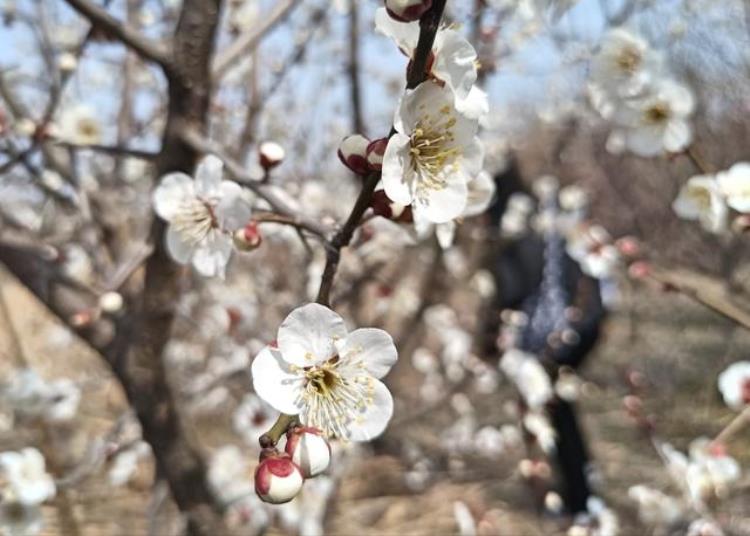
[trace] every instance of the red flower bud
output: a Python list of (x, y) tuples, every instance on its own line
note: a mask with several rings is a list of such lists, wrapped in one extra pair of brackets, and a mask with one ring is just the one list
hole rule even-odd
[(355, 173), (359, 175), (365, 175), (369, 172), (369, 168), (367, 160), (367, 149), (370, 142), (367, 138), (359, 134), (353, 134), (344, 138), (339, 145), (338, 155), (342, 163)]
[(432, 4), (432, 0), (385, 0), (385, 6), (388, 14), (394, 19), (400, 22), (409, 22), (419, 20), (427, 10), (431, 8)]
[(388, 143), (388, 138), (383, 138), (372, 141), (367, 147), (366, 152), (367, 162), (371, 170), (380, 171), (382, 168), (383, 157)]
[(262, 242), (262, 236), (259, 229), (257, 221), (252, 220), (243, 228), (236, 231), (233, 236), (235, 246), (242, 251), (250, 251), (259, 247)]
[(268, 170), (278, 165), (283, 161), (285, 154), (284, 149), (277, 143), (270, 141), (268, 141), (261, 144), (258, 149), (259, 160), (262, 167), (266, 170)]
[(303, 483), (303, 477), (299, 468), (287, 454), (278, 452), (274, 449), (265, 449), (261, 454), (261, 460), (255, 471), (255, 489), (259, 499), (272, 504), (281, 504), (291, 501), (301, 490)]

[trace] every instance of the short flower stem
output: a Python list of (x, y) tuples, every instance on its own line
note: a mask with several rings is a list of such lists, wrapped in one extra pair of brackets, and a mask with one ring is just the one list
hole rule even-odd
[(270, 448), (275, 447), (282, 435), (292, 426), (298, 422), (298, 419), (296, 415), (281, 414), (271, 428), (259, 438), (259, 443), (262, 448)]
[(726, 444), (730, 438), (750, 424), (750, 406), (748, 406), (735, 417), (715, 438), (713, 442), (717, 444)]

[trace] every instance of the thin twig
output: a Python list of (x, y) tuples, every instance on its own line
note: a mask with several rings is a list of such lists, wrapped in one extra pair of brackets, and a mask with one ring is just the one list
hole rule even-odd
[(289, 14), (293, 8), (301, 4), (298, 0), (285, 0), (277, 5), (273, 12), (266, 17), (264, 22), (260, 27), (256, 27), (240, 36), (224, 50), (217, 55), (212, 65), (211, 73), (215, 82), (218, 82), (232, 67), (239, 58), (249, 53), (259, 43), (261, 39)]
[(312, 218), (301, 214), (275, 194), (273, 189), (252, 177), (243, 167), (240, 163), (233, 159), (224, 151), (220, 145), (207, 139), (197, 132), (187, 129), (182, 134), (185, 141), (198, 151), (213, 154), (222, 160), (227, 171), (240, 183), (246, 186), (266, 201), (278, 213), (289, 218), (295, 225), (324, 239), (329, 235), (331, 229)]
[(90, 21), (92, 25), (101, 29), (109, 35), (113, 36), (135, 51), (142, 57), (158, 64), (166, 68), (170, 68), (170, 55), (162, 46), (152, 41), (129, 26), (119, 21), (102, 8), (87, 0), (66, 0), (69, 5)]

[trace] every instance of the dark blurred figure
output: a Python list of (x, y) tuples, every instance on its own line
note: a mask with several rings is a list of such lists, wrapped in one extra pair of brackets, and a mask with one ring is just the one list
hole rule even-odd
[[(555, 223), (559, 214), (558, 187), (549, 180), (547, 184), (540, 184), (536, 209), (542, 228), (537, 230), (527, 229), (515, 233), (512, 238), (502, 240), (497, 253), (487, 260), (496, 282), (497, 294), (485, 328), (485, 349), (491, 354), (490, 345), (495, 346), (500, 326), (500, 312), (509, 309), (525, 312), (527, 322), (521, 329), (515, 347), (539, 357), (554, 382), (562, 366), (577, 370), (597, 341), (605, 314), (599, 281), (584, 274), (579, 264), (566, 253), (565, 239)], [(556, 433), (556, 461), (562, 496), (567, 511), (572, 514), (586, 511), (586, 503), (591, 493), (587, 477), (589, 456), (573, 403), (556, 397), (547, 405), (549, 420)], [(514, 194), (525, 193), (517, 166), (512, 162), (507, 171), (496, 177), (498, 196), (490, 210), (494, 221), (497, 225), (507, 213)]]

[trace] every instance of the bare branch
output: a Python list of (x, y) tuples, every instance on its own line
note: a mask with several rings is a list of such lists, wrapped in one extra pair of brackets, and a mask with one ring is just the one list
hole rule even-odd
[(79, 150), (89, 150), (103, 153), (115, 156), (127, 156), (149, 161), (153, 161), (158, 157), (159, 153), (120, 146), (112, 146), (97, 144), (78, 144), (61, 141), (54, 144), (68, 149)]
[(238, 59), (251, 51), (268, 32), (269, 32), (291, 12), (291, 10), (302, 3), (298, 0), (285, 0), (277, 4), (273, 12), (269, 14), (264, 23), (260, 26), (243, 34), (239, 37), (216, 57), (213, 63), (211, 73), (216, 82), (227, 73)]
[(142, 57), (158, 64), (166, 68), (170, 65), (170, 55), (163, 47), (144, 36), (128, 25), (119, 21), (104, 9), (87, 0), (66, 0), (69, 5), (90, 21), (92, 25), (115, 37), (127, 46), (134, 50)]

